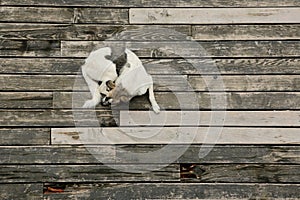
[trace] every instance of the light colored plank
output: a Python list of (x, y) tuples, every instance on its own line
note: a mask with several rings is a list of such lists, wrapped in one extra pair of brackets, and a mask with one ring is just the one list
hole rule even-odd
[(3, 108), (11, 108), (9, 109), (16, 108), (52, 108), (53, 106), (53, 98), (52, 93), (48, 92), (38, 93), (40, 92), (0, 92), (0, 107)]
[[(279, 126), (288, 126), (292, 127), (299, 126), (300, 112), (298, 111), (212, 111), (164, 111), (159, 114), (155, 114), (150, 111), (120, 111), (120, 125), (125, 126), (174, 126), (182, 124), (186, 126), (205, 125), (216, 126), (214, 125), (235, 126), (269, 126), (274, 127)], [(197, 123), (197, 117), (199, 118), (199, 123)]]
[[(258, 74), (278, 74), (282, 75), (287, 74), (300, 74), (300, 59), (296, 58), (290, 59), (186, 59), (141, 59), (144, 66), (149, 74), (163, 74), (185, 75), (190, 74), (195, 75), (202, 74), (200, 75), (215, 74), (243, 74), (247, 75)], [(21, 74), (26, 73), (43, 75), (41, 74), (63, 74), (76, 75), (80, 70), (80, 66), (84, 64), (84, 59), (60, 58), (0, 58), (0, 73)]]
[[(0, 145), (45, 145), (50, 144), (50, 129), (46, 128), (0, 128)], [(8, 152), (7, 155), (11, 155)]]
[(231, 9), (223, 8), (191, 8), (187, 9), (179, 8), (132, 8), (128, 11), (130, 16), (129, 19), (131, 24), (233, 24), (248, 23), (257, 24), (272, 23), (276, 24), (291, 23), (300, 23), (300, 8), (294, 7), (296, 8), (229, 8)]
[[(40, 164), (99, 164), (100, 161), (105, 161), (106, 164), (146, 164), (150, 162), (143, 155), (143, 153), (158, 151), (165, 146), (156, 144), (152, 145), (140, 145), (136, 144), (126, 145), (91, 145), (81, 146), (59, 145), (55, 144), (50, 146), (10, 146), (0, 147), (0, 163), (8, 165), (15, 164), (33, 164), (31, 163)], [(160, 157), (165, 157), (165, 159), (152, 159), (152, 164), (163, 164), (170, 163), (172, 156), (177, 155), (177, 159), (171, 160), (175, 163), (195, 164), (193, 163), (210, 164), (230, 164), (239, 164), (250, 163), (254, 164), (258, 163), (269, 164), (299, 164), (300, 162), (299, 154), (300, 150), (300, 146), (292, 146), (250, 145), (231, 145), (227, 144), (222, 146), (220, 145), (213, 146), (209, 145), (204, 146), (200, 144), (196, 145), (179, 144), (181, 145), (168, 145), (169, 153), (168, 155), (160, 155)], [(209, 149), (209, 153), (207, 156), (198, 158), (200, 149), (205, 150)], [(101, 160), (97, 160), (97, 156), (94, 155), (101, 155)], [(139, 156), (134, 156), (128, 152), (136, 153)], [(178, 150), (182, 151), (181, 149), (186, 150), (181, 152), (182, 155), (178, 154)]]
[[(202, 127), (182, 128), (170, 128), (172, 127), (156, 128), (153, 127), (149, 128), (133, 127), (135, 128), (95, 128), (91, 129), (83, 128), (55, 128), (51, 129), (51, 143), (54, 144), (64, 145), (85, 144), (95, 144), (99, 145), (112, 144), (173, 144), (184, 143), (191, 144), (206, 143), (210, 139), (205, 138), (211, 136), (216, 138), (215, 144), (292, 144), (300, 144), (300, 134), (299, 129), (295, 128), (227, 128), (229, 127), (220, 128), (218, 134), (207, 128)], [(122, 120), (121, 123), (126, 124)]]
[(243, 57), (257, 58), (276, 57), (295, 57), (300, 55), (300, 41), (239, 41), (197, 42), (192, 42), (188, 40), (185, 42), (180, 42), (176, 41), (172, 42), (134, 42), (94, 41), (62, 41), (62, 57), (87, 57), (91, 51), (102, 47), (111, 46), (117, 46), (124, 45), (136, 53), (139, 57), (144, 58), (154, 57), (155, 58), (195, 58), (212, 58), (219, 57), (217, 58), (236, 57), (238, 58)]
[(113, 194), (116, 199), (122, 199), (125, 193), (127, 199), (216, 199), (247, 199), (251, 198), (256, 199), (261, 199), (263, 198), (268, 199), (281, 200), (283, 199), (298, 200), (300, 194), (299, 190), (300, 184), (268, 184), (246, 183), (170, 183), (172, 184), (164, 183), (158, 183), (152, 184), (146, 183), (130, 184), (125, 183), (121, 184), (88, 184), (90, 185), (81, 184), (67, 185), (65, 190), (63, 193), (45, 194), (45, 197), (50, 200), (75, 199), (84, 200), (88, 198), (95, 199), (109, 199)]
[(259, 2), (256, 0), (203, 0), (170, 0), (166, 1), (154, 0), (142, 0), (144, 1), (136, 0), (125, 1), (123, 0), (115, 0), (111, 1), (101, 0), (63, 0), (65, 1), (57, 0), (2, 0), (0, 5), (24, 5), (54, 6), (75, 6), (110, 7), (108, 8), (115, 7), (168, 7), (221, 7), (273, 7), (296, 6), (300, 6), (299, 0), (283, 0), (279, 2), (272, 0), (264, 0)]
[[(125, 171), (118, 170), (110, 168), (109, 166), (99, 164), (97, 165), (2, 165), (0, 169), (0, 183), (24, 183), (29, 182), (33, 183), (46, 182), (82, 182), (80, 183), (89, 182), (146, 182), (144, 181), (153, 182), (163, 181), (166, 182), (179, 181), (180, 177), (179, 172), (179, 166), (175, 164), (163, 168), (162, 169), (163, 165), (153, 165), (149, 164), (148, 167), (152, 166), (160, 170), (151, 172), (145, 173), (129, 173)], [(137, 166), (131, 165), (126, 165), (120, 166), (120, 165), (115, 168), (123, 168), (128, 170), (132, 170), (137, 169)], [(144, 166), (138, 166), (142, 168)]]
[[(155, 96), (156, 100), (162, 109), (173, 110), (181, 110), (179, 109), (189, 110), (198, 108), (207, 110), (212, 108), (236, 110), (246, 109), (255, 110), (300, 109), (300, 92), (233, 92), (219, 93), (197, 92), (193, 93), (189, 92), (155, 92)], [(80, 108), (82, 104), (73, 104), (72, 97), (80, 96), (84, 99), (92, 98), (89, 92), (54, 92), (53, 97), (53, 104), (54, 108), (64, 109), (73, 108)], [(147, 95), (133, 98), (130, 102), (129, 109), (134, 110), (147, 110), (151, 108)], [(212, 99), (221, 95), (225, 97), (228, 104), (218, 104), (216, 105), (212, 103)], [(97, 109), (107, 109), (109, 108), (99, 105), (98, 104)], [(194, 96), (200, 100), (198, 102), (190, 98)]]
[(300, 39), (300, 27), (299, 23), (294, 25), (209, 25), (195, 26), (192, 28), (193, 38), (196, 40), (285, 40)]

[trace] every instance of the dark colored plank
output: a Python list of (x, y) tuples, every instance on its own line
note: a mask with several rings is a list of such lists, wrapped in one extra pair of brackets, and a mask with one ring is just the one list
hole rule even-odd
[[(239, 110), (243, 109), (248, 110), (259, 110), (292, 109), (300, 109), (300, 93), (296, 92), (230, 92), (223, 94), (226, 97), (227, 105), (212, 105), (211, 99), (216, 95), (223, 95), (218, 93), (196, 92), (198, 93), (177, 92), (173, 93), (169, 92), (155, 92), (155, 96), (157, 101), (161, 108), (169, 110), (184, 109), (193, 109), (197, 108), (197, 104), (200, 109), (224, 108), (232, 110)], [(76, 97), (76, 96), (80, 95), (86, 99), (92, 98), (89, 92), (74, 93), (70, 92), (55, 92), (53, 95), (53, 106), (60, 109), (64, 108), (73, 108), (80, 107), (80, 105), (72, 104), (72, 96)], [(141, 110), (150, 109), (150, 104), (147, 95), (142, 96), (133, 98), (130, 103), (129, 108), (134, 110), (138, 109)], [(199, 102), (196, 102), (192, 99), (190, 97), (195, 95), (199, 100)], [(108, 107), (106, 107), (99, 105), (96, 107), (99, 109), (104, 109)], [(178, 97), (179, 99), (185, 103), (179, 103)]]
[[(0, 148), (0, 163), (8, 165), (15, 164), (99, 164), (103, 161), (108, 164), (145, 164), (148, 160), (142, 156), (131, 156), (131, 152), (142, 155), (146, 152), (155, 152), (166, 146), (164, 145), (141, 145), (135, 144), (133, 145), (115, 145), (73, 146), (67, 145), (35, 146), (1, 147)], [(177, 150), (181, 148), (186, 149), (181, 156), (179, 154), (177, 160), (172, 160), (175, 163), (182, 163), (191, 164), (195, 163), (208, 164), (212, 164), (216, 163), (223, 164), (229, 163), (244, 164), (300, 164), (300, 160), (299, 156), (300, 148), (299, 146), (292, 146), (250, 145), (222, 145), (209, 146), (195, 145), (169, 145), (170, 152), (178, 152)], [(153, 160), (152, 164), (166, 164), (171, 163), (171, 155), (159, 155), (157, 159)], [(199, 158), (199, 154), (200, 148), (210, 150), (207, 156)], [(97, 155), (101, 155), (101, 160), (97, 160), (91, 152), (97, 152)], [(158, 159), (163, 156), (166, 159)], [(74, 138), (79, 135), (73, 134)]]
[[(39, 182), (82, 182), (80, 183), (89, 182), (135, 182), (143, 182), (147, 181), (152, 182), (162, 181), (167, 182), (180, 180), (179, 169), (179, 165), (171, 165), (167, 167), (160, 169), (156, 171), (145, 173), (138, 173), (138, 171), (135, 173), (129, 173), (124, 171), (120, 171), (113, 169), (108, 166), (102, 165), (2, 165), (0, 169), (0, 183), (11, 183), (30, 182), (34, 183)], [(135, 167), (139, 167), (132, 165), (120, 165), (115, 167), (118, 168), (135, 172), (134, 171)]]
[[(0, 131), (0, 145), (45, 145), (50, 144), (50, 129), (44, 128), (1, 128)], [(10, 156), (11, 154), (7, 152), (6, 156)], [(9, 149), (12, 150), (14, 149)], [(24, 153), (24, 148), (23, 151)]]
[(88, 199), (124, 199), (124, 195), (128, 199), (273, 199), (277, 200), (286, 199), (297, 200), (300, 194), (299, 190), (300, 184), (255, 184), (247, 183), (243, 184), (233, 183), (173, 183), (169, 184), (165, 183), (160, 183), (150, 184), (152, 183), (132, 184), (124, 183), (122, 184), (81, 184), (71, 185), (73, 184), (66, 185), (62, 193), (51, 193), (45, 194), (45, 197), (50, 200), (73, 199), (85, 200)]
[(34, 183), (36, 184), (0, 184), (0, 198), (4, 200), (19, 199), (17, 200), (39, 199), (43, 199), (43, 184), (39, 183)]
[[(138, 40), (146, 41), (169, 40), (181, 40), (188, 39), (182, 36), (191, 36), (191, 26), (187, 25), (183, 25), (167, 26), (168, 25), (158, 26), (154, 25), (148, 26), (140, 25), (142, 26), (122, 25), (108, 25), (100, 24), (96, 25), (92, 24), (87, 25), (69, 24), (46, 24), (24, 23), (0, 23), (0, 38), (4, 39), (25, 40), (129, 40), (133, 41)], [(177, 35), (173, 33), (181, 33)], [(149, 31), (153, 32), (151, 35)], [(165, 30), (166, 32), (161, 31)]]
[(34, 41), (26, 40), (28, 41), (12, 40), (5, 40), (5, 39), (0, 41), (0, 56), (23, 56), (28, 57), (26, 56), (41, 57), (56, 57), (61, 55), (61, 51), (60, 46), (61, 46), (60, 41)]
[[(182, 75), (191, 74), (195, 75), (199, 74), (203, 75), (210, 74), (244, 74), (248, 75), (257, 74), (282, 74), (280, 75), (289, 74), (300, 74), (300, 59), (296, 58), (292, 59), (186, 59), (188, 60), (180, 59), (141, 59), (147, 71), (151, 74), (164, 74), (166, 75), (171, 74)], [(74, 75), (80, 72), (80, 66), (84, 64), (84, 59), (60, 58), (62, 59), (48, 58), (0, 58), (0, 73), (22, 74), (26, 73), (35, 74), (67, 74)]]
[[(96, 115), (97, 115), (98, 119), (91, 120), (95, 117), (94, 112), (87, 111), (57, 110), (26, 110), (28, 111), (22, 110), (2, 110), (0, 113), (0, 126), (5, 126), (12, 127), (16, 126), (20, 127), (24, 126), (39, 127), (45, 127), (76, 126), (115, 126), (115, 122), (110, 113), (110, 111), (98, 111)], [(74, 111), (76, 113), (76, 117), (74, 120)]]
[(300, 41), (228, 41), (206, 42), (192, 42), (187, 40), (186, 42), (120, 42), (108, 41), (104, 42), (98, 41), (62, 41), (62, 56), (67, 57), (87, 57), (92, 50), (107, 46), (115, 46), (126, 45), (126, 47), (132, 50), (140, 57), (154, 57), (159, 58), (178, 57), (191, 58), (212, 57), (210, 58), (219, 57), (225, 58), (228, 57), (256, 57), (260, 58), (269, 57), (294, 57), (300, 55)]
[[(182, 181), (201, 182), (245, 182), (249, 183), (253, 182), (257, 183), (299, 183), (300, 179), (300, 174), (299, 165), (276, 165), (254, 164), (239, 164), (237, 165), (233, 164), (231, 165), (194, 165), (190, 168), (182, 165), (181, 168), (181, 176), (191, 176), (188, 178), (182, 178)], [(185, 171), (187, 168), (188, 172)]]
[(25, 92), (0, 92), (0, 107), (5, 109), (10, 108), (52, 108), (53, 106), (53, 101), (52, 93), (46, 92), (41, 93)]
[(65, 1), (57, 0), (25, 0), (27, 1), (21, 0), (2, 0), (0, 5), (28, 5), (33, 6), (31, 5), (62, 6), (89, 6), (112, 7), (264, 7), (268, 6), (273, 7), (296, 6), (300, 6), (299, 1), (295, 0), (283, 0), (279, 2), (271, 0), (266, 0), (258, 2), (257, 0), (221, 0), (223, 1), (217, 0), (168, 0), (164, 1), (156, 0), (129, 0), (131, 1), (125, 0), (115, 0), (111, 1), (101, 0), (63, 0)]
[(282, 40), (287, 39), (285, 40), (300, 39), (300, 27), (298, 23), (294, 25), (212, 25), (194, 26), (192, 29), (193, 38), (197, 40)]

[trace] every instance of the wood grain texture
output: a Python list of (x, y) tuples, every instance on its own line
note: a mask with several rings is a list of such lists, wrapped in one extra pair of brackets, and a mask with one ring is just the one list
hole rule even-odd
[(0, 184), (0, 198), (3, 199), (43, 199), (43, 184), (41, 183), (37, 183), (35, 184)]
[[(183, 125), (207, 125), (214, 126), (212, 125), (237, 126), (246, 126), (248, 127), (252, 126), (256, 127), (263, 126), (269, 126), (274, 127), (279, 126), (290, 126), (292, 127), (299, 126), (299, 122), (300, 112), (296, 111), (211, 111), (167, 111), (161, 112), (158, 116), (150, 111), (120, 111), (120, 124), (123, 126), (169, 126), (182, 124)], [(196, 123), (196, 120), (190, 120), (200, 116), (201, 117), (199, 123)]]
[(299, 1), (295, 0), (283, 0), (279, 2), (271, 0), (266, 0), (259, 2), (255, 0), (221, 0), (223, 1), (215, 0), (168, 0), (164, 1), (154, 0), (142, 0), (144, 1), (136, 0), (125, 1), (123, 0), (115, 0), (111, 1), (101, 0), (63, 0), (65, 1), (57, 0), (25, 0), (27, 1), (21, 0), (2, 0), (0, 5), (28, 5), (33, 6), (31, 5), (56, 6), (89, 6), (112, 7), (275, 7), (296, 6), (300, 6)]
[(300, 144), (300, 134), (298, 128), (291, 128), (287, 129), (281, 128), (249, 128), (251, 127), (243, 128), (224, 128), (219, 130), (218, 134), (208, 128), (199, 128), (195, 127), (187, 128), (166, 128), (168, 127), (160, 128), (144, 128), (134, 127), (132, 128), (98, 128), (94, 129), (76, 128), (55, 128), (51, 130), (51, 144), (67, 145), (82, 144), (92, 144), (96, 145), (115, 144), (174, 144), (183, 143), (192, 144), (207, 143), (210, 141), (209, 137), (216, 137), (215, 144), (294, 144)]
[(144, 58), (154, 57), (155, 58), (176, 58), (180, 57), (189, 58), (199, 58), (206, 57), (211, 58), (220, 57), (224, 58), (229, 57), (238, 57), (236, 58), (245, 57), (255, 58), (278, 57), (295, 57), (300, 55), (300, 41), (232, 41), (200, 42), (196, 43), (190, 41), (184, 42), (118, 42), (108, 41), (104, 42), (98, 41), (62, 41), (62, 57), (87, 57), (92, 50), (107, 46), (117, 46), (124, 45), (135, 52), (139, 57)]
[[(85, 126), (115, 126), (115, 122), (110, 113), (110, 111), (98, 111), (96, 115), (97, 117), (93, 119), (95, 117), (94, 112), (90, 111), (79, 111), (81, 110), (76, 111), (68, 110), (1, 110), (0, 113), (1, 118), (0, 119), (0, 125), (7, 127), (25, 127), (23, 126), (30, 127), (61, 127)], [(74, 119), (74, 112), (76, 117)]]
[(53, 107), (53, 98), (52, 93), (46, 92), (41, 93), (23, 92), (0, 92), (0, 106), (3, 110), (3, 108), (8, 109), (6, 108), (12, 109), (12, 108), (16, 109), (23, 108), (44, 108), (44, 109)]
[(147, 183), (128, 184), (125, 183), (121, 184), (94, 184), (68, 185), (63, 193), (45, 194), (45, 197), (50, 200), (71, 199), (75, 199), (84, 200), (88, 198), (93, 199), (101, 198), (106, 199), (112, 198), (112, 193), (114, 199), (122, 199), (125, 193), (127, 199), (247, 199), (251, 198), (256, 199), (274, 199), (278, 200), (285, 199), (297, 200), (299, 196), (299, 184), (265, 184), (245, 183), (241, 184), (237, 183), (170, 183), (172, 184), (164, 183), (151, 184)]
[[(142, 154), (146, 152), (152, 152), (157, 151), (166, 146), (164, 145), (142, 145), (138, 144), (124, 145), (93, 145), (84, 146), (74, 145), (60, 145), (54, 144), (50, 146), (10, 146), (0, 147), (0, 160), (1, 164), (9, 165), (14, 164), (71, 164), (99, 164), (99, 162), (94, 155), (102, 155), (101, 159), (106, 161), (107, 164), (146, 164), (148, 160), (144, 158), (146, 157), (136, 156), (131, 157), (128, 155), (131, 151), (137, 154)], [(196, 163), (207, 164), (246, 164), (244, 163), (255, 164), (259, 163), (264, 164), (299, 164), (300, 160), (299, 156), (300, 149), (299, 145), (295, 146), (252, 145), (224, 145), (206, 146), (193, 144), (188, 146), (184, 145), (169, 145), (171, 154), (162, 159), (153, 160), (153, 164), (167, 164), (170, 160), (170, 156), (176, 154), (178, 149), (186, 149), (181, 156), (179, 154), (177, 159), (171, 161), (174, 163), (181, 163), (192, 164)], [(199, 151), (202, 147), (203, 150), (210, 149), (209, 155), (199, 158)]]
[[(300, 109), (300, 92), (237, 92), (215, 93), (199, 92), (195, 93), (185, 92), (155, 92), (155, 98), (161, 108), (168, 110), (190, 110), (198, 108), (206, 110), (214, 108), (215, 109), (240, 110), (277, 110), (292, 109), (296, 110)], [(91, 98), (90, 92), (54, 92), (53, 97), (53, 107), (57, 109), (80, 108), (80, 104), (72, 104), (72, 97), (80, 96), (85, 99)], [(133, 98), (129, 104), (129, 109), (134, 110), (146, 110), (151, 109), (147, 94), (142, 96)], [(213, 98), (221, 95), (225, 97), (228, 105), (211, 103)], [(108, 109), (110, 108), (99, 105), (98, 104), (97, 109)], [(192, 96), (196, 96), (199, 100), (198, 102), (190, 98)], [(12, 104), (11, 107), (17, 107), (18, 104)]]
[(223, 25), (193, 26), (192, 31), (193, 38), (196, 40), (282, 40), (287, 39), (285, 40), (300, 39), (300, 27), (298, 23), (294, 25)]
[(27, 56), (34, 57), (57, 57), (61, 56), (61, 46), (60, 41), (53, 41), (55, 40), (47, 41), (36, 41), (38, 40), (32, 41), (28, 40), (24, 41), (16, 40), (5, 40), (5, 39), (0, 41), (0, 56), (22, 56), (29, 57)]
[[(160, 26), (138, 25), (137, 26), (131, 25), (122, 25), (100, 24), (95, 25), (93, 24), (85, 25), (87, 24), (53, 24), (21, 23), (0, 23), (0, 39), (28, 40), (74, 40), (78, 41), (83, 40), (129, 40), (134, 41), (138, 40), (143, 41), (172, 40), (186, 40), (188, 36), (191, 36), (191, 25), (164, 25)], [(162, 35), (162, 30), (169, 31), (166, 33)], [(180, 33), (180, 35), (177, 35), (173, 33)], [(152, 31), (150, 33), (145, 31)], [(99, 17), (96, 14), (95, 17)], [(185, 35), (185, 38), (181, 35)]]
[[(150, 182), (165, 181), (163, 182), (179, 181), (179, 165), (171, 165), (156, 171), (145, 173), (128, 173), (116, 170), (104, 165), (2, 165), (0, 171), (1, 183), (12, 183), (33, 182), (31, 183), (40, 182), (83, 182), (81, 183), (88, 182), (142, 182), (146, 181)], [(122, 166), (126, 169), (135, 168), (135, 165), (128, 165), (126, 166)]]
[[(186, 75), (190, 74), (195, 75), (223, 74), (226, 75), (235, 74), (252, 75), (256, 74), (260, 75), (267, 74), (289, 74), (300, 75), (300, 59), (296, 58), (288, 59), (281, 58), (283, 59), (185, 59), (141, 59), (142, 62), (148, 73), (153, 75), (157, 74), (174, 75)], [(41, 75), (46, 74), (63, 74), (76, 75), (80, 70), (80, 66), (84, 64), (84, 59), (78, 58), (77, 59), (71, 58), (0, 58), (0, 73), (15, 74), (37, 74)]]
[[(50, 144), (50, 129), (44, 128), (0, 128), (0, 145), (45, 145)], [(12, 154), (8, 153), (7, 152), (6, 156), (10, 156)]]
[(297, 7), (293, 8), (233, 8), (229, 9), (223, 8), (191, 8), (187, 9), (179, 8), (131, 8), (129, 11), (129, 20), (131, 24), (233, 24), (250, 23), (254, 24), (275, 23), (279, 24), (290, 23), (299, 23), (300, 12), (300, 8)]
[(295, 183), (299, 182), (299, 165), (275, 165), (253, 164), (249, 164), (243, 165), (197, 165), (189, 172), (195, 176), (189, 180), (195, 182), (234, 182), (244, 182), (253, 183), (251, 182), (260, 183), (284, 183), (282, 182), (291, 183)]

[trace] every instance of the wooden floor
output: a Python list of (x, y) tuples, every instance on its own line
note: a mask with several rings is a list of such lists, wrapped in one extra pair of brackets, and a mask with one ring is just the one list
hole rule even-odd
[[(93, 0), (0, 0), (0, 6), (0, 163), (0, 199), (197, 199), (300, 199), (300, 0), (294, 0), (198, 0), (149, 1)], [(129, 112), (113, 110), (107, 107), (97, 106), (96, 112), (78, 109), (90, 95), (79, 72), (86, 56), (95, 48), (124, 44), (138, 55), (155, 81), (155, 96), (163, 111), (160, 115), (154, 115), (145, 96), (132, 99)], [(82, 139), (91, 125), (98, 135), (89, 135), (90, 141)], [(167, 146), (169, 154), (157, 153), (157, 157), (145, 156), (149, 152), (157, 152)], [(205, 54), (199, 55), (199, 50), (192, 45), (185, 45), (187, 40), (204, 48)], [(213, 87), (214, 79), (222, 80), (223, 88)], [(156, 170), (145, 173), (133, 173), (148, 167)], [(210, 151), (207, 156), (198, 157), (200, 149)], [(207, 140), (206, 132), (217, 135), (213, 141)], [(169, 31), (169, 35), (156, 33), (161, 28)], [(148, 33), (134, 32), (141, 29), (153, 30)], [(124, 135), (124, 131), (130, 133), (134, 132), (136, 137)], [(179, 150), (183, 150), (179, 157), (172, 159)], [(215, 102), (221, 95), (226, 101)], [(201, 70), (196, 70), (193, 64), (201, 66)], [(194, 132), (194, 137), (184, 140)], [(219, 135), (208, 130), (219, 131)]]

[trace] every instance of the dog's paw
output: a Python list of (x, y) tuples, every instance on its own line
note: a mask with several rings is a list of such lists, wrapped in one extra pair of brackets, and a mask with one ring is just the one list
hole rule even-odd
[(158, 104), (154, 104), (152, 107), (154, 112), (157, 114), (161, 113), (160, 112), (160, 108)]
[(94, 101), (93, 100), (89, 100), (87, 101), (86, 101), (82, 108), (94, 108), (96, 106)]

